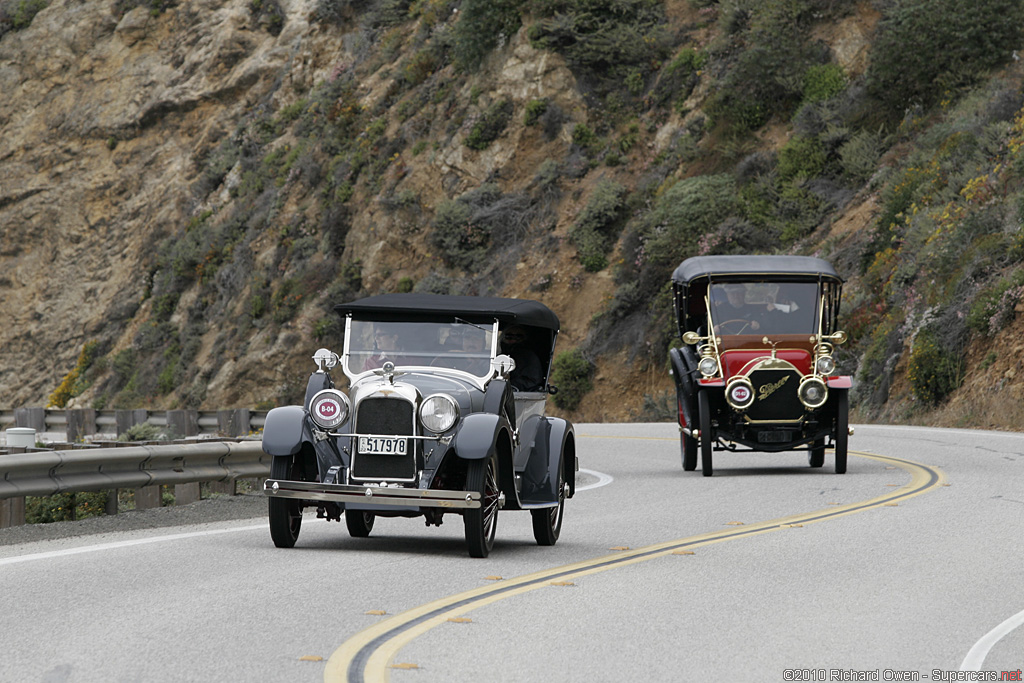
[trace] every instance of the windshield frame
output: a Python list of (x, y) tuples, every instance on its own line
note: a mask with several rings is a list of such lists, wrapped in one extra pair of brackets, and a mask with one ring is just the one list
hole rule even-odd
[[(369, 347), (362, 339), (367, 333), (366, 325), (372, 330), (373, 326), (386, 325), (398, 331), (405, 339), (426, 338), (432, 332), (439, 333), (447, 328), (449, 336), (454, 329), (476, 328), (486, 335), (484, 347), (480, 352), (465, 352), (435, 345), (427, 349), (427, 342), (422, 349), (404, 349), (406, 355), (413, 354), (415, 361), (403, 358), (401, 353), (395, 353), (395, 371), (452, 374), (483, 388), (494, 375), (493, 362), (499, 351), (499, 322), (496, 318), (487, 324), (478, 324), (455, 317), (447, 320), (377, 320), (370, 318), (354, 318), (350, 313), (346, 318), (341, 368), (352, 384), (366, 377), (381, 376), (381, 369), (365, 367), (365, 363), (373, 354), (368, 353), (378, 349)], [(479, 373), (445, 364), (445, 360), (466, 360), (474, 358), (487, 361), (487, 368)]]
[[(821, 329), (822, 300), (819, 282), (765, 280), (752, 278), (748, 280), (717, 280), (708, 283), (706, 311), (710, 329), (715, 329), (715, 334), (723, 336), (737, 336), (744, 333), (720, 331), (718, 327), (730, 320), (745, 319), (758, 321), (758, 327), (750, 327), (746, 334), (779, 336), (796, 335), (802, 336), (819, 334)], [(730, 305), (728, 291), (737, 287), (744, 287), (742, 302)], [(780, 291), (788, 289), (786, 303), (779, 299)], [(801, 302), (792, 308), (792, 303)]]

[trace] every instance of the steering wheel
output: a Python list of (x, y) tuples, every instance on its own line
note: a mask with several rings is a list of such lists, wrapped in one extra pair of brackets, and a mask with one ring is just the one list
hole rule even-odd
[[(750, 325), (750, 321), (742, 319), (732, 319), (720, 323), (716, 326), (719, 332), (725, 334), (731, 334), (735, 335), (742, 334)], [(734, 332), (729, 329), (726, 329), (726, 326), (736, 326), (740, 326)]]

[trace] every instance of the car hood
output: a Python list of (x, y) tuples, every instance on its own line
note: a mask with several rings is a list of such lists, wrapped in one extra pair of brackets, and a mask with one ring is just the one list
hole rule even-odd
[[(443, 393), (452, 397), (464, 413), (479, 411), (482, 407), (484, 392), (472, 382), (454, 374), (450, 375), (441, 371), (425, 372), (409, 371), (395, 376), (393, 387), (412, 386), (424, 397), (438, 393)], [(361, 393), (371, 391), (376, 387), (386, 388), (393, 386), (388, 382), (376, 376), (359, 381), (353, 388)]]

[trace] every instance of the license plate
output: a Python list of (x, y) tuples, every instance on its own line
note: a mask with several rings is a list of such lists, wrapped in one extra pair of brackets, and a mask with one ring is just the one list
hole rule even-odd
[(368, 437), (359, 437), (358, 449), (360, 454), (393, 455), (407, 455), (407, 439), (400, 438)]
[(758, 434), (758, 441), (762, 443), (783, 443), (791, 440), (789, 432), (781, 431), (760, 431)]

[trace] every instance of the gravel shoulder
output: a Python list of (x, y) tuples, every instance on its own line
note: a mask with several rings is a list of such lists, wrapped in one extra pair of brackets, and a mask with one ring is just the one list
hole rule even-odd
[(0, 529), (0, 546), (140, 529), (184, 526), (214, 522), (247, 519), (266, 519), (267, 509), (267, 499), (260, 491), (232, 496), (215, 496), (186, 505), (161, 507), (147, 510), (133, 510), (120, 512), (116, 515), (89, 518), (84, 520), (25, 525)]

